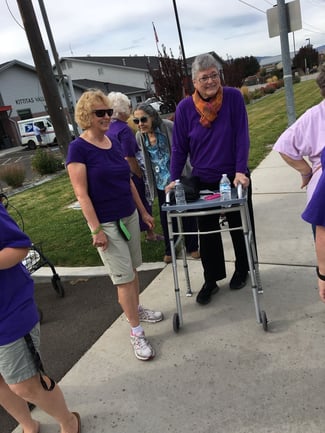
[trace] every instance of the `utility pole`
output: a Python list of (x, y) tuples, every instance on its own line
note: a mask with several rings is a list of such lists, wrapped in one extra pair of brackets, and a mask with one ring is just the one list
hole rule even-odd
[(64, 112), (60, 95), (58, 89), (57, 83), (54, 76), (48, 53), (44, 45), (39, 27), (31, 0), (17, 0), (18, 5), (31, 51), (34, 61), (36, 70), (47, 106), (48, 112), (52, 120), (59, 146), (64, 156), (67, 154), (68, 145), (71, 140), (71, 134), (68, 125), (66, 116)]
[(176, 0), (173, 0), (174, 11), (176, 20), (179, 37), (181, 49), (183, 60), (185, 76), (185, 90), (187, 94), (192, 94), (194, 89), (193, 90), (193, 85), (191, 80), (188, 74), (187, 64), (186, 59), (183, 41), (182, 36), (181, 29), (179, 21), (177, 8), (176, 4)]
[(277, 0), (277, 1), (279, 28), (281, 46), (281, 50), (283, 69), (283, 76), (285, 89), (288, 123), (288, 127), (295, 122), (296, 118), (294, 101), (292, 77), (291, 62), (289, 46), (288, 35), (288, 26), (287, 13), (286, 9), (285, 0)]
[(74, 135), (77, 137), (79, 134), (78, 127), (75, 121), (74, 116), (74, 106), (73, 106), (67, 89), (67, 85), (65, 81), (65, 77), (63, 73), (56, 48), (54, 40), (49, 22), (47, 14), (43, 0), (39, 0), (39, 4), (41, 11), (44, 23), (46, 29), (50, 44), (60, 83), (61, 83), (66, 103), (68, 111), (70, 116), (70, 120), (73, 126), (74, 131)]

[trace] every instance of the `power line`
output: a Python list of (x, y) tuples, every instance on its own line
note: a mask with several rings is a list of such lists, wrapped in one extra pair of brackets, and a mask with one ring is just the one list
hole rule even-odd
[(9, 1), (5, 0), (7, 8), (14, 21), (15, 21), (17, 25), (25, 31), (25, 29), (17, 20), (13, 14), (8, 4), (8, 2)]
[(266, 14), (266, 12), (248, 3), (243, 0), (237, 0), (240, 2), (254, 9), (259, 10), (257, 11), (264, 13), (262, 14)]

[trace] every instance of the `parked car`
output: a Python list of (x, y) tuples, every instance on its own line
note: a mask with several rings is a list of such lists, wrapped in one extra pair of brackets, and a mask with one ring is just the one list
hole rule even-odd
[(161, 114), (166, 114), (172, 111), (174, 111), (172, 108), (171, 104), (164, 102), (158, 98), (156, 97), (150, 97), (152, 98), (148, 98), (145, 102), (150, 104), (153, 108)]

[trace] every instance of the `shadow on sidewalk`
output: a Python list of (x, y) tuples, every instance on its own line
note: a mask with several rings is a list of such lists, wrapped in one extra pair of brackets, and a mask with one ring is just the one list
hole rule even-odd
[[(63, 282), (66, 297), (60, 298), (55, 292), (50, 282), (35, 285), (35, 295), (36, 301), (43, 314), (43, 321), (41, 327), (41, 353), (46, 372), (57, 381), (61, 379), (122, 313), (121, 308), (117, 301), (117, 292), (108, 275), (99, 277), (84, 278)], [(0, 407), (0, 419), (1, 433), (10, 433), (18, 424)], [(140, 289), (141, 293), (159, 273), (160, 269), (139, 272)], [(159, 305), (152, 305), (152, 307), (159, 309)], [(133, 356), (131, 350), (129, 356)]]

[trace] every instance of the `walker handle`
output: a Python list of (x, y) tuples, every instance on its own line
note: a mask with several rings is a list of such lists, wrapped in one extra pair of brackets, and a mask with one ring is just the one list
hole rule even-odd
[(237, 185), (237, 195), (239, 199), (242, 199), (243, 197), (243, 188), (241, 183), (239, 182)]

